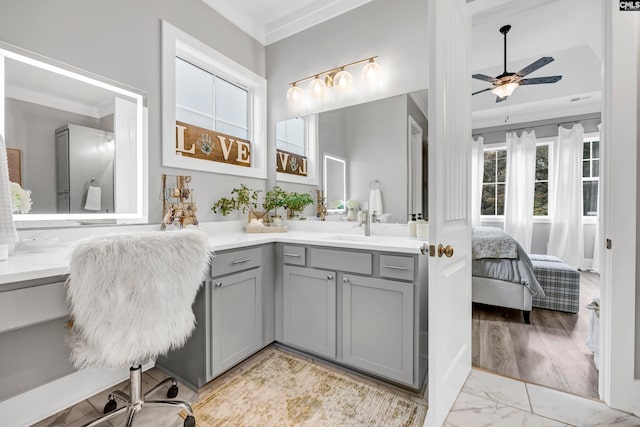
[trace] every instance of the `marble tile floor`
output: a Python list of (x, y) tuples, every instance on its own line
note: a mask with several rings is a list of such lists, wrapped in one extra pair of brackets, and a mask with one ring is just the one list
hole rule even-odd
[(611, 409), (601, 402), (552, 389), (500, 376), (477, 369), (473, 369), (446, 420), (444, 425), (448, 427), (486, 427), (500, 426), (509, 427), (513, 426), (536, 427), (573, 426), (587, 427), (596, 426), (640, 426), (640, 418), (629, 414)]
[[(551, 389), (500, 376), (481, 370), (473, 369), (444, 424), (448, 427), (465, 427), (522, 426), (526, 427), (583, 426), (640, 426), (640, 418), (608, 408), (604, 403)], [(82, 426), (100, 415), (110, 389), (109, 389), (38, 423), (34, 427)], [(134, 426), (143, 427), (182, 427), (182, 419), (176, 415), (177, 411), (171, 408), (146, 408), (137, 415)], [(143, 373), (144, 390), (165, 378), (165, 374), (155, 368)], [(197, 394), (182, 385), (178, 398), (190, 402), (197, 400)], [(124, 425), (124, 419), (117, 418), (111, 422), (102, 424), (107, 427)], [(115, 387), (122, 389), (126, 387), (126, 381)], [(160, 390), (157, 397), (161, 398), (165, 390)]]

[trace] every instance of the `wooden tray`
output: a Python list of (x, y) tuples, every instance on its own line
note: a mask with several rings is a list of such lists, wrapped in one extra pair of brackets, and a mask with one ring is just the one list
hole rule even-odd
[(248, 233), (283, 233), (288, 232), (288, 226), (255, 226), (251, 227), (246, 225), (245, 232)]

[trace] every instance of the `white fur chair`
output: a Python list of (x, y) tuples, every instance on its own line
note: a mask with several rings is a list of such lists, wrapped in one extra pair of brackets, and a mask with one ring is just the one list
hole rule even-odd
[[(113, 234), (81, 241), (74, 247), (71, 258), (67, 292), (73, 320), (68, 339), (73, 364), (79, 368), (100, 366), (109, 367), (130, 366), (129, 395), (119, 391), (113, 391), (105, 408), (105, 415), (86, 426), (94, 426), (127, 412), (127, 426), (132, 425), (135, 415), (144, 406), (170, 405), (183, 408), (189, 414), (184, 423), (186, 427), (195, 425), (192, 409), (188, 403), (175, 400), (145, 400), (147, 396), (171, 381), (167, 397), (174, 398), (178, 392), (175, 378), (168, 378), (143, 395), (141, 388), (141, 365), (151, 359), (183, 345), (192, 333), (196, 321), (191, 307), (206, 272), (209, 258), (207, 235), (194, 229), (168, 232), (141, 232), (125, 234)], [(125, 401), (126, 405), (118, 409), (115, 398)]]

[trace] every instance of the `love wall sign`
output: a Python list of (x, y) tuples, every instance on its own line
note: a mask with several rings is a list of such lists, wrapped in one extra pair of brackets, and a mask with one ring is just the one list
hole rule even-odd
[(247, 167), (251, 167), (251, 145), (250, 141), (178, 121), (176, 121), (176, 155), (230, 164)]
[(307, 176), (307, 157), (299, 155), (278, 149), (276, 154), (277, 160), (277, 172), (284, 173), (301, 176)]

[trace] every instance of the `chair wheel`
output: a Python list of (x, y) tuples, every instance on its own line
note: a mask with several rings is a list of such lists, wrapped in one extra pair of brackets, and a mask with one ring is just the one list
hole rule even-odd
[(184, 421), (184, 427), (194, 427), (196, 426), (196, 422), (194, 417), (192, 416), (187, 416)]
[(177, 385), (173, 384), (168, 390), (167, 393), (167, 397), (170, 398), (175, 398), (178, 394), (179, 390)]
[(105, 404), (103, 412), (105, 414), (115, 411), (117, 407), (117, 403), (115, 399), (111, 399)]

